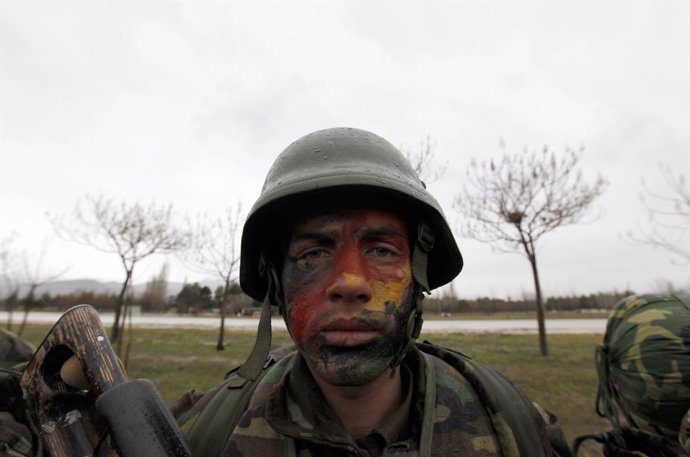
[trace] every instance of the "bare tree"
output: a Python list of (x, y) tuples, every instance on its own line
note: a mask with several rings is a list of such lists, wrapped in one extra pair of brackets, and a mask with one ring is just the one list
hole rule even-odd
[(434, 163), (436, 144), (431, 138), (429, 134), (421, 143), (419, 150), (415, 152), (401, 148), (405, 157), (417, 173), (422, 181), (428, 184), (438, 181), (446, 171), (448, 163), (436, 166)]
[(121, 322), (125, 300), (133, 275), (134, 268), (137, 262), (151, 255), (169, 253), (185, 249), (189, 242), (189, 233), (174, 226), (175, 215), (172, 204), (160, 205), (152, 203), (146, 206), (137, 203), (117, 202), (103, 196), (87, 196), (84, 201), (78, 201), (70, 218), (53, 218), (52, 221), (57, 233), (61, 236), (102, 251), (117, 254), (124, 270), (125, 275), (117, 301), (111, 339), (115, 342), (120, 340), (122, 331)]
[(23, 318), (17, 333), (21, 337), (26, 326), (31, 308), (35, 305), (36, 299), (35, 295), (37, 290), (41, 285), (59, 278), (67, 272), (69, 268), (65, 267), (59, 271), (47, 274), (43, 273), (43, 263), (48, 247), (47, 242), (44, 242), (40, 251), (36, 256), (32, 256), (25, 252), (22, 253), (23, 274), (24, 280), (28, 287), (28, 291), (22, 300), (23, 308)]
[(515, 155), (508, 155), (502, 143), (503, 154), (499, 159), (480, 163), (473, 161), (467, 170), (465, 182), (453, 205), (462, 214), (461, 231), (462, 235), (491, 244), (494, 249), (500, 252), (520, 252), (526, 256), (530, 264), (534, 282), (541, 355), (548, 355), (544, 318), (544, 303), (537, 266), (537, 243), (541, 236), (561, 226), (578, 222), (591, 204), (605, 189), (606, 181), (600, 176), (591, 184), (585, 183), (577, 167), (581, 152), (566, 148), (565, 154), (557, 155), (546, 147), (540, 152), (525, 152)]
[(624, 239), (633, 243), (643, 245), (648, 245), (668, 252), (685, 263), (690, 263), (690, 188), (684, 174), (680, 172), (676, 173), (667, 165), (660, 165), (659, 167), (668, 188), (667, 193), (659, 193), (649, 188), (643, 180), (642, 185), (641, 200), (647, 210), (648, 217), (645, 225), (638, 225), (637, 232), (629, 231), (625, 234)]
[(236, 208), (227, 208), (223, 217), (212, 217), (207, 214), (198, 214), (194, 227), (190, 249), (184, 253), (183, 260), (196, 270), (208, 274), (215, 275), (223, 281), (223, 290), (219, 301), (220, 323), (219, 332), (216, 349), (220, 351), (224, 349), (224, 329), (227, 305), (230, 298), (233, 284), (240, 258), (237, 246), (237, 239), (243, 218), (239, 202)]
[(13, 313), (19, 291), (19, 287), (17, 279), (18, 265), (18, 258), (16, 250), (14, 247), (15, 233), (0, 240), (0, 277), (2, 277), (5, 293), (4, 301), (8, 316), (7, 325), (7, 329), (11, 331), (12, 327)]

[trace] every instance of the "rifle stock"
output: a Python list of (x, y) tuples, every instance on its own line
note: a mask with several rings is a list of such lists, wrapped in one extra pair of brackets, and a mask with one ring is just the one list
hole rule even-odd
[[(152, 383), (146, 380), (128, 381), (113, 350), (96, 310), (88, 305), (79, 305), (70, 309), (58, 320), (32, 358), (21, 379), (21, 386), (29, 408), (33, 412), (43, 442), (51, 455), (69, 457), (94, 455), (109, 431), (117, 453), (123, 457), (189, 457), (190, 453), (172, 416)], [(79, 389), (65, 383), (60, 374), (63, 364), (73, 356), (77, 358), (88, 384), (88, 389)]]

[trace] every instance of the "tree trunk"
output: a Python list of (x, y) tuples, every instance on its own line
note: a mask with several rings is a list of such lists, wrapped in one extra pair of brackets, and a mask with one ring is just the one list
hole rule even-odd
[(229, 280), (226, 279), (223, 292), (221, 302), (219, 306), (220, 318), (220, 323), (218, 339), (216, 349), (220, 351), (224, 350), (224, 328), (226, 309), (227, 302), (229, 294), (229, 289), (230, 287)]
[(114, 321), (111, 333), (111, 343), (117, 342), (121, 336), (120, 335), (120, 323), (122, 312), (122, 310), (128, 285), (132, 276), (132, 271), (127, 269), (126, 274), (125, 282), (124, 280), (116, 305)]
[(220, 307), (220, 321), (219, 334), (216, 349), (220, 351), (224, 350), (224, 331), (225, 315), (225, 311), (226, 305), (224, 300)]
[(5, 299), (5, 307), (7, 314), (7, 318), (6, 327), (8, 331), (12, 331), (13, 323), (13, 313), (17, 300), (18, 295), (19, 296), (19, 287), (14, 287), (12, 291)]
[(28, 316), (30, 311), (29, 306), (28, 304), (24, 306), (24, 312), (22, 320), (19, 328), (17, 332), (17, 336), (22, 336), (26, 325), (28, 321)]
[(537, 266), (536, 254), (532, 248), (532, 252), (528, 256), (529, 261), (531, 266), (533, 275), (536, 299), (537, 316), (539, 337), (540, 350), (542, 356), (548, 356), (548, 350), (545, 325), (545, 313)]
[[(128, 306), (128, 311), (124, 320), (126, 320), (128, 324), (127, 335), (128, 340), (125, 352), (124, 361), (124, 365), (125, 371), (129, 366), (129, 359), (132, 343), (133, 332), (132, 317), (132, 312), (131, 307)], [(120, 343), (124, 338), (124, 330), (123, 333)]]
[(124, 340), (125, 334), (125, 325), (127, 321), (128, 315), (131, 320), (131, 307), (130, 309), (131, 299), (130, 294), (126, 294), (124, 302), (122, 308), (121, 316), (120, 320), (121, 322), (118, 333), (119, 337), (116, 343), (116, 354), (118, 357), (122, 357), (122, 345)]
[(22, 321), (18, 330), (17, 335), (21, 337), (27, 323), (28, 319), (29, 312), (34, 300), (35, 291), (38, 285), (32, 284), (25, 300), (24, 305), (24, 312), (23, 316)]
[(13, 321), (13, 317), (14, 305), (12, 304), (8, 301), (6, 305), (7, 313), (7, 324), (6, 326), (8, 331), (12, 331)]

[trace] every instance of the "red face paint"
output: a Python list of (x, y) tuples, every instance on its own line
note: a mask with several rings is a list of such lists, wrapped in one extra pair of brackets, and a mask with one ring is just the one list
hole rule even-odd
[(362, 384), (369, 382), (385, 370), (400, 346), (405, 321), (411, 307), (412, 280), (407, 229), (402, 220), (393, 213), (371, 209), (359, 209), (331, 213), (308, 219), (294, 229), (289, 245), (282, 274), (283, 289), (286, 302), (286, 319), (292, 336), (313, 372), (335, 385)]

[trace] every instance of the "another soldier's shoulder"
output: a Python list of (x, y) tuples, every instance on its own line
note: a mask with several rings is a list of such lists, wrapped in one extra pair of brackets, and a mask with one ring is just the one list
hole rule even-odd
[[(174, 414), (191, 449), (193, 455), (218, 455), (233, 431), (253, 425), (252, 431), (247, 431), (248, 436), (263, 424), (264, 408), (267, 399), (276, 383), (290, 369), (292, 358), (289, 350), (277, 353), (268, 360), (258, 380), (248, 380), (241, 376), (239, 367), (229, 371), (222, 382), (204, 393), (191, 391), (183, 395), (172, 407)], [(264, 434), (271, 431), (264, 427), (258, 435)]]
[(25, 340), (19, 336), (9, 331), (0, 328), (0, 368), (9, 368), (20, 363), (30, 361), (34, 351), (32, 346)]
[(438, 346), (427, 341), (416, 346), (431, 359), (436, 367), (437, 375), (437, 383), (441, 391), (452, 391), (461, 398), (464, 403), (477, 411), (483, 409), (493, 424), (500, 447), (503, 451), (519, 455), (542, 456), (569, 456), (570, 452), (564, 435), (554, 416), (536, 405), (516, 384), (500, 371), (473, 360), (460, 352)]

